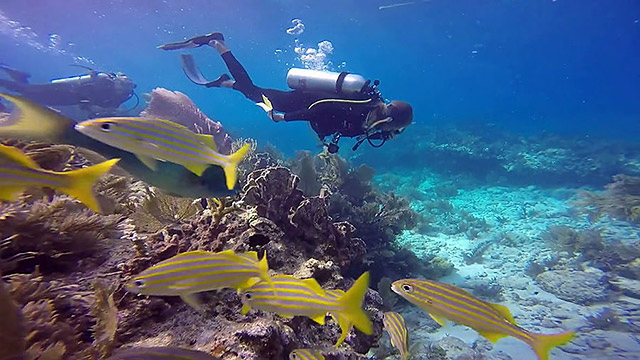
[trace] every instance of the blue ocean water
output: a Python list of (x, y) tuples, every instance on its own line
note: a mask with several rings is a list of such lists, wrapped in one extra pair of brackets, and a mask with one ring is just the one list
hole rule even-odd
[[(418, 227), (396, 236), (399, 244), (427, 257), (440, 256), (455, 265), (456, 271), (441, 281), (460, 285), (482, 280), (478, 288), (497, 286), (503, 294), (500, 302), (506, 304), (525, 328), (548, 333), (578, 328), (582, 333), (566, 348), (553, 350), (551, 357), (565, 360), (587, 358), (639, 359), (638, 291), (615, 301), (588, 298), (596, 292), (623, 292), (604, 279), (617, 278), (638, 281), (640, 261), (620, 259), (621, 269), (607, 270), (593, 258), (588, 261), (548, 245), (566, 233), (587, 237), (595, 230), (604, 244), (631, 244), (638, 248), (638, 213), (624, 213), (626, 217), (577, 213), (575, 203), (581, 190), (602, 190), (616, 173), (640, 176), (640, 2), (633, 0), (540, 0), (417, 1), (399, 0), (278, 0), (110, 1), (0, 0), (0, 62), (31, 74), (34, 83), (87, 72), (74, 65), (127, 74), (136, 84), (139, 97), (158, 87), (184, 92), (211, 118), (221, 122), (234, 137), (254, 138), (260, 146), (270, 143), (290, 156), (299, 150), (319, 151), (317, 140), (305, 123), (273, 123), (259, 107), (234, 90), (195, 86), (182, 74), (177, 51), (161, 51), (155, 46), (215, 31), (223, 32), (228, 45), (258, 86), (287, 89), (285, 75), (291, 67), (317, 67), (334, 71), (348, 71), (379, 80), (383, 97), (408, 101), (414, 108), (414, 124), (379, 150), (365, 144), (355, 153), (346, 139), (340, 153), (356, 163), (365, 162), (379, 170), (375, 183), (380, 189), (407, 197), (420, 219)], [(465, 326), (438, 328), (420, 309), (402, 307), (414, 341), (436, 341), (454, 336), (482, 349), (491, 347)], [(580, 288), (588, 299), (583, 303), (568, 294), (542, 291), (537, 270), (558, 276), (547, 281), (547, 289), (564, 287), (553, 282), (569, 273), (597, 279), (595, 290)], [(189, 50), (205, 75), (213, 79), (227, 70), (216, 52), (208, 47)], [(494, 354), (504, 352), (516, 360), (521, 353), (533, 356), (526, 344), (509, 339), (496, 344)], [(610, 310), (616, 315), (614, 324), (605, 323)], [(123, 107), (136, 105), (132, 98)]]
[[(220, 121), (235, 134), (271, 142), (286, 151), (314, 147), (314, 140), (302, 124), (274, 124), (240, 94), (219, 89), (204, 89), (191, 84), (182, 74), (176, 53), (156, 50), (157, 45), (213, 31), (222, 31), (228, 39), (227, 43), (248, 70), (255, 83), (265, 87), (286, 89), (285, 74), (290, 66), (303, 66), (294, 53), (295, 38), (307, 47), (316, 47), (320, 41), (329, 40), (335, 49), (328, 59), (336, 66), (345, 63), (340, 69), (381, 80), (381, 91), (386, 98), (408, 100), (415, 108), (415, 125), (462, 121), (495, 124), (516, 132), (553, 132), (563, 134), (585, 134), (631, 139), (640, 134), (640, 66), (640, 7), (636, 1), (581, 1), (577, 0), (537, 1), (400, 1), (394, 6), (393, 1), (246, 1), (105, 1), (99, 2), (30, 0), (26, 1), (4, 1), (0, 4), (3, 20), (0, 36), (1, 62), (31, 73), (35, 82), (83, 72), (69, 65), (75, 63), (128, 74), (138, 85), (138, 94), (160, 86), (186, 93), (211, 117)], [(211, 48), (192, 50), (205, 75), (213, 77), (225, 71), (223, 63)], [(303, 34), (291, 35), (286, 32), (294, 18), (301, 19), (305, 26)], [(20, 27), (30, 27), (32, 35)]]

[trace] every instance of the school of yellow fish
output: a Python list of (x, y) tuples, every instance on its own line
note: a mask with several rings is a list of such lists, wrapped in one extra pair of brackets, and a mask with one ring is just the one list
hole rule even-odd
[[(256, 252), (236, 253), (230, 249), (222, 252), (193, 251), (182, 253), (158, 263), (131, 279), (125, 288), (132, 293), (156, 296), (178, 296), (195, 309), (204, 310), (197, 293), (226, 288), (236, 289), (242, 300), (242, 314), (254, 309), (275, 313), (283, 317), (305, 316), (324, 326), (327, 314), (339, 325), (341, 332), (335, 346), (342, 344), (353, 327), (369, 335), (373, 333), (373, 325), (361, 306), (369, 284), (369, 272), (362, 274), (347, 292), (339, 289), (323, 289), (314, 278), (300, 279), (284, 274), (270, 275), (266, 255), (259, 259)], [(232, 189), (236, 183), (236, 166), (247, 153), (248, 144), (232, 155), (218, 154), (211, 136), (196, 134), (180, 125), (161, 119), (123, 118), (107, 118), (86, 121), (75, 126), (75, 130), (84, 135), (135, 155), (143, 164), (152, 169), (157, 168), (157, 161), (173, 162), (200, 176), (209, 165), (219, 165), (225, 170), (227, 188)], [(542, 334), (533, 333), (517, 326), (507, 307), (486, 302), (455, 286), (428, 280), (404, 279), (392, 283), (392, 290), (403, 298), (425, 310), (438, 324), (445, 326), (445, 319), (470, 327), (494, 343), (507, 335), (522, 340), (531, 346), (539, 360), (547, 360), (550, 349), (569, 342), (576, 333)], [(48, 187), (70, 195), (98, 213), (100, 209), (91, 187), (120, 160), (114, 159), (89, 167), (73, 171), (59, 172), (44, 170), (16, 148), (0, 145), (0, 200), (13, 201), (28, 187)], [(111, 359), (154, 359), (169, 358), (192, 359), (216, 359), (208, 354), (192, 350), (168, 347), (128, 349), (114, 355)], [(404, 319), (398, 312), (386, 312), (383, 320), (384, 328), (389, 335), (393, 346), (399, 350), (402, 360), (409, 359), (408, 334)], [(324, 359), (322, 349), (296, 349), (290, 353), (290, 360)], [(0, 94), (18, 104), (26, 117), (44, 111), (15, 96)], [(0, 136), (21, 135), (8, 123), (0, 126)]]

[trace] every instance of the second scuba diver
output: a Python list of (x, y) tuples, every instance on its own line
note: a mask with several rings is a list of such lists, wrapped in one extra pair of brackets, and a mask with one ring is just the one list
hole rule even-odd
[[(336, 153), (339, 149), (338, 143), (341, 137), (356, 137), (357, 141), (352, 150), (356, 150), (365, 140), (375, 147), (382, 146), (386, 141), (399, 134), (412, 123), (413, 115), (412, 107), (408, 103), (396, 100), (386, 103), (377, 88), (378, 81), (372, 83), (361, 76), (345, 72), (339, 73), (291, 68), (287, 76), (287, 84), (294, 90), (286, 91), (259, 87), (254, 84), (246, 71), (224, 43), (224, 36), (220, 33), (211, 33), (181, 42), (161, 45), (159, 49), (170, 50), (192, 48), (208, 45), (216, 49), (224, 61), (231, 75), (223, 74), (215, 80), (209, 82), (197, 68), (191, 55), (181, 55), (183, 70), (191, 81), (201, 86), (231, 88), (239, 91), (249, 99), (257, 103), (263, 103), (265, 97), (269, 100), (273, 109), (267, 113), (273, 121), (308, 121), (330, 153)], [(330, 136), (330, 142), (325, 141)]]

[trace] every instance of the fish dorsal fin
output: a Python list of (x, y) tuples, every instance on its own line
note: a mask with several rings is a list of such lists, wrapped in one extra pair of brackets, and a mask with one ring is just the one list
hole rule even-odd
[(429, 313), (430, 317), (440, 325), (444, 327), (445, 325), (446, 327), (446, 320), (435, 315), (431, 313)]
[(493, 343), (495, 343), (502, 338), (506, 337), (509, 335), (496, 333), (490, 332), (479, 332), (479, 334), (491, 341)]
[(245, 252), (244, 255), (249, 258), (256, 261), (257, 262), (259, 261), (258, 258), (257, 252), (255, 251), (247, 251), (249, 252)]
[(194, 133), (190, 129), (183, 125), (173, 121), (165, 119), (160, 118), (158, 117), (149, 116), (145, 117), (139, 117), (141, 118), (132, 117), (129, 119), (139, 119), (157, 122), (162, 124), (166, 126), (173, 127), (173, 128), (188, 132), (189, 133)]
[(23, 152), (16, 148), (10, 146), (0, 145), (0, 162), (5, 159), (9, 160), (11, 162), (16, 163), (22, 166), (33, 169), (40, 169), (40, 167), (30, 158), (26, 156)]
[(203, 163), (199, 164), (192, 164), (182, 165), (186, 168), (198, 176), (201, 176), (204, 172), (209, 166), (209, 164), (206, 164)]
[(514, 325), (516, 325), (516, 323), (509, 309), (505, 306), (498, 304), (496, 304), (490, 303), (490, 306), (494, 309), (501, 315), (510, 323)]
[(213, 150), (217, 152), (217, 146), (212, 135), (208, 134), (195, 134), (196, 138), (205, 145)]
[(301, 281), (303, 282), (308, 286), (315, 292), (323, 295), (324, 291), (317, 281), (313, 278), (309, 278), (307, 279), (302, 279)]
[(149, 168), (154, 171), (157, 171), (158, 166), (157, 165), (157, 160), (151, 157), (134, 153), (135, 156), (145, 165)]
[(194, 251), (190, 251), (178, 254), (173, 257), (179, 257), (188, 256), (199, 255), (206, 256), (215, 255), (215, 253), (209, 251), (199, 250), (192, 250)]
[(235, 256), (237, 255), (233, 250), (229, 249), (228, 250), (224, 250), (217, 253), (218, 255), (229, 256)]
[(324, 325), (325, 323), (325, 318), (326, 314), (324, 313), (320, 313), (322, 314), (318, 314), (310, 316), (311, 319), (317, 323), (321, 325)]

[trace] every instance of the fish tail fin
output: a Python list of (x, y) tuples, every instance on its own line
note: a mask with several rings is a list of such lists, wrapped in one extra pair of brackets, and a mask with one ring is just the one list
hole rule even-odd
[(59, 114), (54, 111), (37, 104), (23, 97), (0, 92), (0, 97), (10, 101), (14, 106), (8, 119), (0, 122), (0, 136), (10, 138), (58, 142), (63, 141), (68, 132), (73, 132), (74, 121)]
[(369, 285), (369, 272), (366, 272), (358, 278), (354, 284), (338, 301), (343, 305), (343, 311), (338, 318), (341, 327), (348, 326), (346, 322), (351, 322), (354, 326), (367, 335), (372, 335), (372, 324), (366, 313), (362, 310), (362, 304)]
[(100, 207), (92, 191), (93, 185), (119, 161), (119, 159), (112, 159), (86, 168), (62, 173), (70, 180), (68, 186), (58, 189), (63, 192), (79, 200), (92, 210), (96, 212), (100, 212)]
[(247, 143), (241, 148), (236, 152), (229, 156), (229, 162), (224, 167), (225, 176), (228, 189), (231, 190), (235, 187), (237, 179), (237, 166), (243, 159), (247, 154), (250, 149), (251, 144)]
[(533, 343), (531, 345), (537, 356), (539, 360), (549, 360), (549, 351), (553, 348), (567, 343), (575, 336), (575, 331), (571, 331), (567, 332), (555, 334), (535, 334)]

